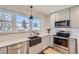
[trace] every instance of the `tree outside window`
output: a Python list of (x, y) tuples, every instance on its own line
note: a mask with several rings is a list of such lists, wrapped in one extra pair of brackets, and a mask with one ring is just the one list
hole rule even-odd
[(24, 31), (28, 31), (29, 29), (29, 17), (28, 16), (16, 15), (16, 30), (20, 32)]
[(40, 19), (36, 18), (35, 16), (32, 21), (32, 27), (34, 31), (37, 31), (41, 29), (41, 23)]
[(27, 28), (26, 24), (27, 24), (25, 20), (22, 21), (22, 25), (25, 31), (26, 27)]

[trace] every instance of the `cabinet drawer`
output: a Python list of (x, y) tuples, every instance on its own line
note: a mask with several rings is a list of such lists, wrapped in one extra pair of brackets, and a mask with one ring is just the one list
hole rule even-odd
[(42, 47), (41, 43), (38, 44), (31, 47), (29, 47), (29, 54), (36, 54), (41, 52), (42, 50), (42, 49), (41, 45)]

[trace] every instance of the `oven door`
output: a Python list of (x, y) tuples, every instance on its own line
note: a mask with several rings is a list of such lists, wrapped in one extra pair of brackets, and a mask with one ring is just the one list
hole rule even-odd
[(64, 39), (56, 37), (54, 37), (54, 49), (55, 49), (60, 52), (63, 53), (69, 53), (68, 44), (68, 39)]
[(68, 40), (67, 39), (63, 39), (54, 37), (54, 44), (55, 44), (66, 47), (68, 48)]

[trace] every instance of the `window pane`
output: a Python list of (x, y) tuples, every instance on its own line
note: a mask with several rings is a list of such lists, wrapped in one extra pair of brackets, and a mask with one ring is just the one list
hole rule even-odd
[(41, 21), (39, 19), (35, 18), (32, 20), (32, 24), (33, 30), (40, 30), (41, 26)]
[(0, 21), (0, 32), (2, 32), (2, 25)]
[(0, 13), (0, 32), (11, 32), (12, 30), (12, 15), (7, 13), (1, 12)]
[(24, 30), (21, 23), (16, 23), (17, 32), (18, 31), (23, 31)]
[(16, 15), (16, 25), (17, 31), (28, 31), (29, 27), (29, 17), (28, 16), (24, 16)]
[(12, 21), (12, 15), (10, 14), (1, 12), (0, 15), (0, 20), (8, 21)]
[(2, 31), (5, 32), (11, 32), (12, 30), (12, 23), (8, 22), (3, 22), (2, 25)]

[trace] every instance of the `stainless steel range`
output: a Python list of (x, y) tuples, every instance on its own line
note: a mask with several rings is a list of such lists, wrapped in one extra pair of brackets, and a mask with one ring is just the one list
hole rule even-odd
[[(60, 45), (68, 48), (68, 40), (67, 39), (63, 39), (65, 38), (69, 38), (70, 34), (70, 33), (61, 32), (57, 32), (57, 35), (55, 35), (54, 40), (54, 44)], [(63, 38), (59, 38), (62, 37), (63, 37)], [(57, 36), (59, 37), (56, 37)]]
[(74, 49), (73, 48), (74, 52), (72, 51), (72, 53), (75, 53), (75, 39), (73, 40), (69, 38), (70, 34), (71, 33), (66, 32), (62, 31), (64, 32), (60, 31), (55, 34), (57, 35), (54, 35), (54, 49), (55, 49), (60, 52), (63, 53), (70, 53), (71, 51), (70, 51), (73, 47)]

